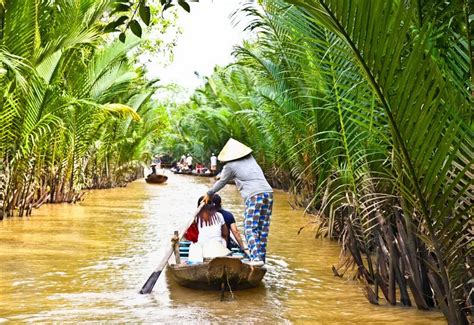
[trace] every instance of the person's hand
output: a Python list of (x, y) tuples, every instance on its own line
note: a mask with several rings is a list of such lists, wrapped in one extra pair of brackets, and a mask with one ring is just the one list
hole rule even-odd
[(207, 192), (203, 199), (203, 202), (206, 204), (211, 204), (212, 202), (212, 195), (208, 195)]

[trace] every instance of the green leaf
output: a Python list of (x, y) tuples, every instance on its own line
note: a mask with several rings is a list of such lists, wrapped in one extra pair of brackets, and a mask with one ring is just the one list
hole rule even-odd
[(116, 22), (114, 21), (112, 22), (111, 22), (104, 27), (104, 31), (105, 33), (109, 33), (114, 31), (116, 27)]
[(107, 33), (117, 31), (116, 28), (124, 23), (128, 18), (128, 16), (124, 16), (126, 15), (122, 16), (116, 20), (111, 22), (105, 26), (104, 31), (105, 32)]
[(121, 34), (120, 32), (119, 39), (122, 43), (125, 43), (126, 36), (124, 32), (122, 32)]
[(125, 12), (130, 10), (130, 6), (126, 4), (120, 3), (115, 6), (115, 10), (112, 12)]
[(138, 21), (134, 19), (130, 23), (130, 28), (133, 33), (138, 37), (141, 37), (142, 33), (142, 29)]
[(189, 13), (190, 11), (190, 7), (188, 3), (184, 1), (178, 1), (178, 4), (185, 10)]
[(9, 93), (13, 93), (13, 92), (16, 88), (16, 80), (14, 79), (11, 83), (9, 89)]
[(143, 22), (148, 26), (150, 25), (150, 20), (151, 16), (150, 7), (146, 6), (143, 2), (140, 5), (139, 10), (139, 14)]
[(117, 25), (118, 23), (117, 27), (118, 26), (124, 23), (129, 17), (125, 15), (124, 15), (120, 17), (116, 20)]

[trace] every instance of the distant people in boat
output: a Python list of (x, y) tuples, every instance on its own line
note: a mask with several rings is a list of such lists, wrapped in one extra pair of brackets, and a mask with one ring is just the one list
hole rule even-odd
[(244, 221), (244, 233), (248, 246), (251, 260), (249, 264), (257, 266), (261, 266), (265, 263), (266, 255), (266, 248), (272, 211), (273, 201), (273, 191), (266, 179), (261, 168), (251, 154), (252, 149), (234, 139), (230, 138), (221, 151), (218, 156), (219, 161), (225, 164), (221, 173), (221, 177), (207, 192), (205, 196), (205, 202), (212, 202), (212, 196), (226, 185), (229, 180), (234, 179), (238, 189), (245, 202)]
[(154, 175), (157, 174), (157, 170), (161, 168), (161, 160), (159, 156), (160, 155), (155, 155), (153, 158), (150, 166), (152, 170), (152, 174)]
[(187, 164), (186, 161), (186, 156), (183, 154), (179, 160), (179, 161), (176, 162), (172, 168), (171, 171), (176, 172), (180, 172), (188, 170)]
[(211, 176), (211, 172), (209, 170), (205, 165), (196, 163), (196, 167), (193, 171), (193, 174), (196, 174), (203, 175), (203, 174)]
[(186, 164), (188, 169), (192, 171), (193, 168), (192, 167), (193, 158), (192, 157), (189, 153), (186, 159)]
[(153, 163), (156, 167), (156, 169), (160, 169), (161, 167), (161, 159), (159, 155), (155, 155), (153, 160), (152, 161), (152, 165)]
[(238, 230), (234, 216), (231, 212), (226, 210), (222, 208), (222, 199), (218, 194), (214, 194), (212, 201), (218, 212), (222, 214), (227, 227), (229, 231), (229, 235), (227, 241), (227, 247), (230, 251), (233, 248), (241, 248), (244, 252), (248, 254), (248, 249), (244, 247), (239, 230)]
[(215, 174), (217, 170), (217, 158), (213, 152), (212, 155), (210, 159), (210, 169), (213, 174)]
[(186, 164), (186, 156), (183, 154), (180, 159), (179, 162), (178, 166), (179, 168), (183, 168)]
[[(223, 215), (217, 211), (217, 208), (210, 202), (205, 204), (196, 217), (196, 222), (199, 234), (198, 235), (198, 243), (202, 245), (203, 249), (203, 257), (209, 257), (224, 256), (230, 253), (226, 246), (228, 235), (228, 230)], [(204, 198), (204, 195), (198, 199), (198, 207)]]
[(203, 174), (205, 169), (206, 169), (204, 165), (197, 163), (196, 166), (196, 173), (201, 174), (202, 172)]

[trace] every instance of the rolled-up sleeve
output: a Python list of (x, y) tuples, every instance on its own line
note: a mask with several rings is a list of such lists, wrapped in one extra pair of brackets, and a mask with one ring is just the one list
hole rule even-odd
[(232, 169), (227, 166), (226, 164), (222, 170), (220, 179), (210, 188), (207, 192), (208, 195), (212, 195), (219, 191), (220, 190), (234, 177)]

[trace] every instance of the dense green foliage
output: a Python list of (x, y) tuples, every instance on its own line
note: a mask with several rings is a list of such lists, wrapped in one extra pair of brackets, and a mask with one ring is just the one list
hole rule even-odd
[(53, 1), (24, 0), (0, 2), (0, 87), (2, 95), (0, 102), (0, 165), (3, 185), (1, 211), (0, 215), (11, 215), (16, 208), (21, 216), (43, 202), (70, 202), (79, 199), (82, 188), (107, 187), (118, 185), (133, 177), (141, 176), (140, 163), (146, 156), (146, 146), (150, 137), (156, 137), (161, 125), (150, 104), (150, 98), (155, 90), (154, 82), (148, 82), (143, 77), (143, 71), (135, 67), (133, 60), (128, 53), (140, 44), (140, 39), (130, 36), (125, 43), (114, 40), (103, 31), (112, 10), (113, 0), (65, 0)]
[(285, 1), (263, 1), (264, 11), (249, 4), (239, 13), (251, 16), (250, 28), (258, 37), (256, 41), (235, 50), (236, 63), (215, 72), (184, 106), (177, 110), (177, 132), (168, 136), (165, 143), (170, 148), (180, 145), (203, 157), (223, 145), (230, 135), (251, 146), (272, 183), (290, 189), (304, 206), (318, 215), (321, 222), (317, 232), (342, 239), (346, 258), (334, 272), (339, 273), (355, 263), (370, 301), (378, 304), (378, 289), (382, 290), (387, 301), (394, 305), (398, 294), (401, 304), (411, 305), (411, 299), (422, 310), (438, 305), (451, 324), (467, 323), (466, 314), (472, 307), (472, 256), (473, 145), (472, 141), (473, 61), (472, 15), (467, 1), (394, 1), (291, 0)]
[[(419, 0), (374, 1), (368, 0), (276, 0), (243, 6), (238, 15), (246, 15), (252, 19), (248, 27), (256, 36), (256, 40), (235, 49), (236, 62), (215, 72), (186, 104), (153, 108), (150, 99), (156, 89), (155, 83), (147, 81), (129, 53), (143, 43), (132, 34), (141, 36), (146, 25), (157, 19), (152, 1), (136, 0), (0, 0), (0, 219), (16, 210), (22, 215), (44, 202), (71, 202), (80, 198), (80, 189), (115, 186), (140, 175), (141, 161), (151, 158), (146, 146), (160, 138), (160, 149), (175, 156), (190, 152), (201, 162), (207, 162), (212, 152), (217, 152), (231, 136), (251, 146), (271, 182), (276, 186), (290, 190), (298, 203), (317, 216), (317, 234), (341, 239), (343, 243), (343, 260), (333, 271), (339, 276), (354, 264), (371, 303), (379, 303), (379, 289), (390, 304), (414, 305), (421, 309), (440, 308), (451, 324), (465, 324), (473, 303), (473, 236), (472, 232), (473, 166), (472, 120), (474, 67), (473, 14), (469, 1)], [(177, 1), (188, 12), (186, 1)], [(160, 1), (169, 8), (171, 1)]]

